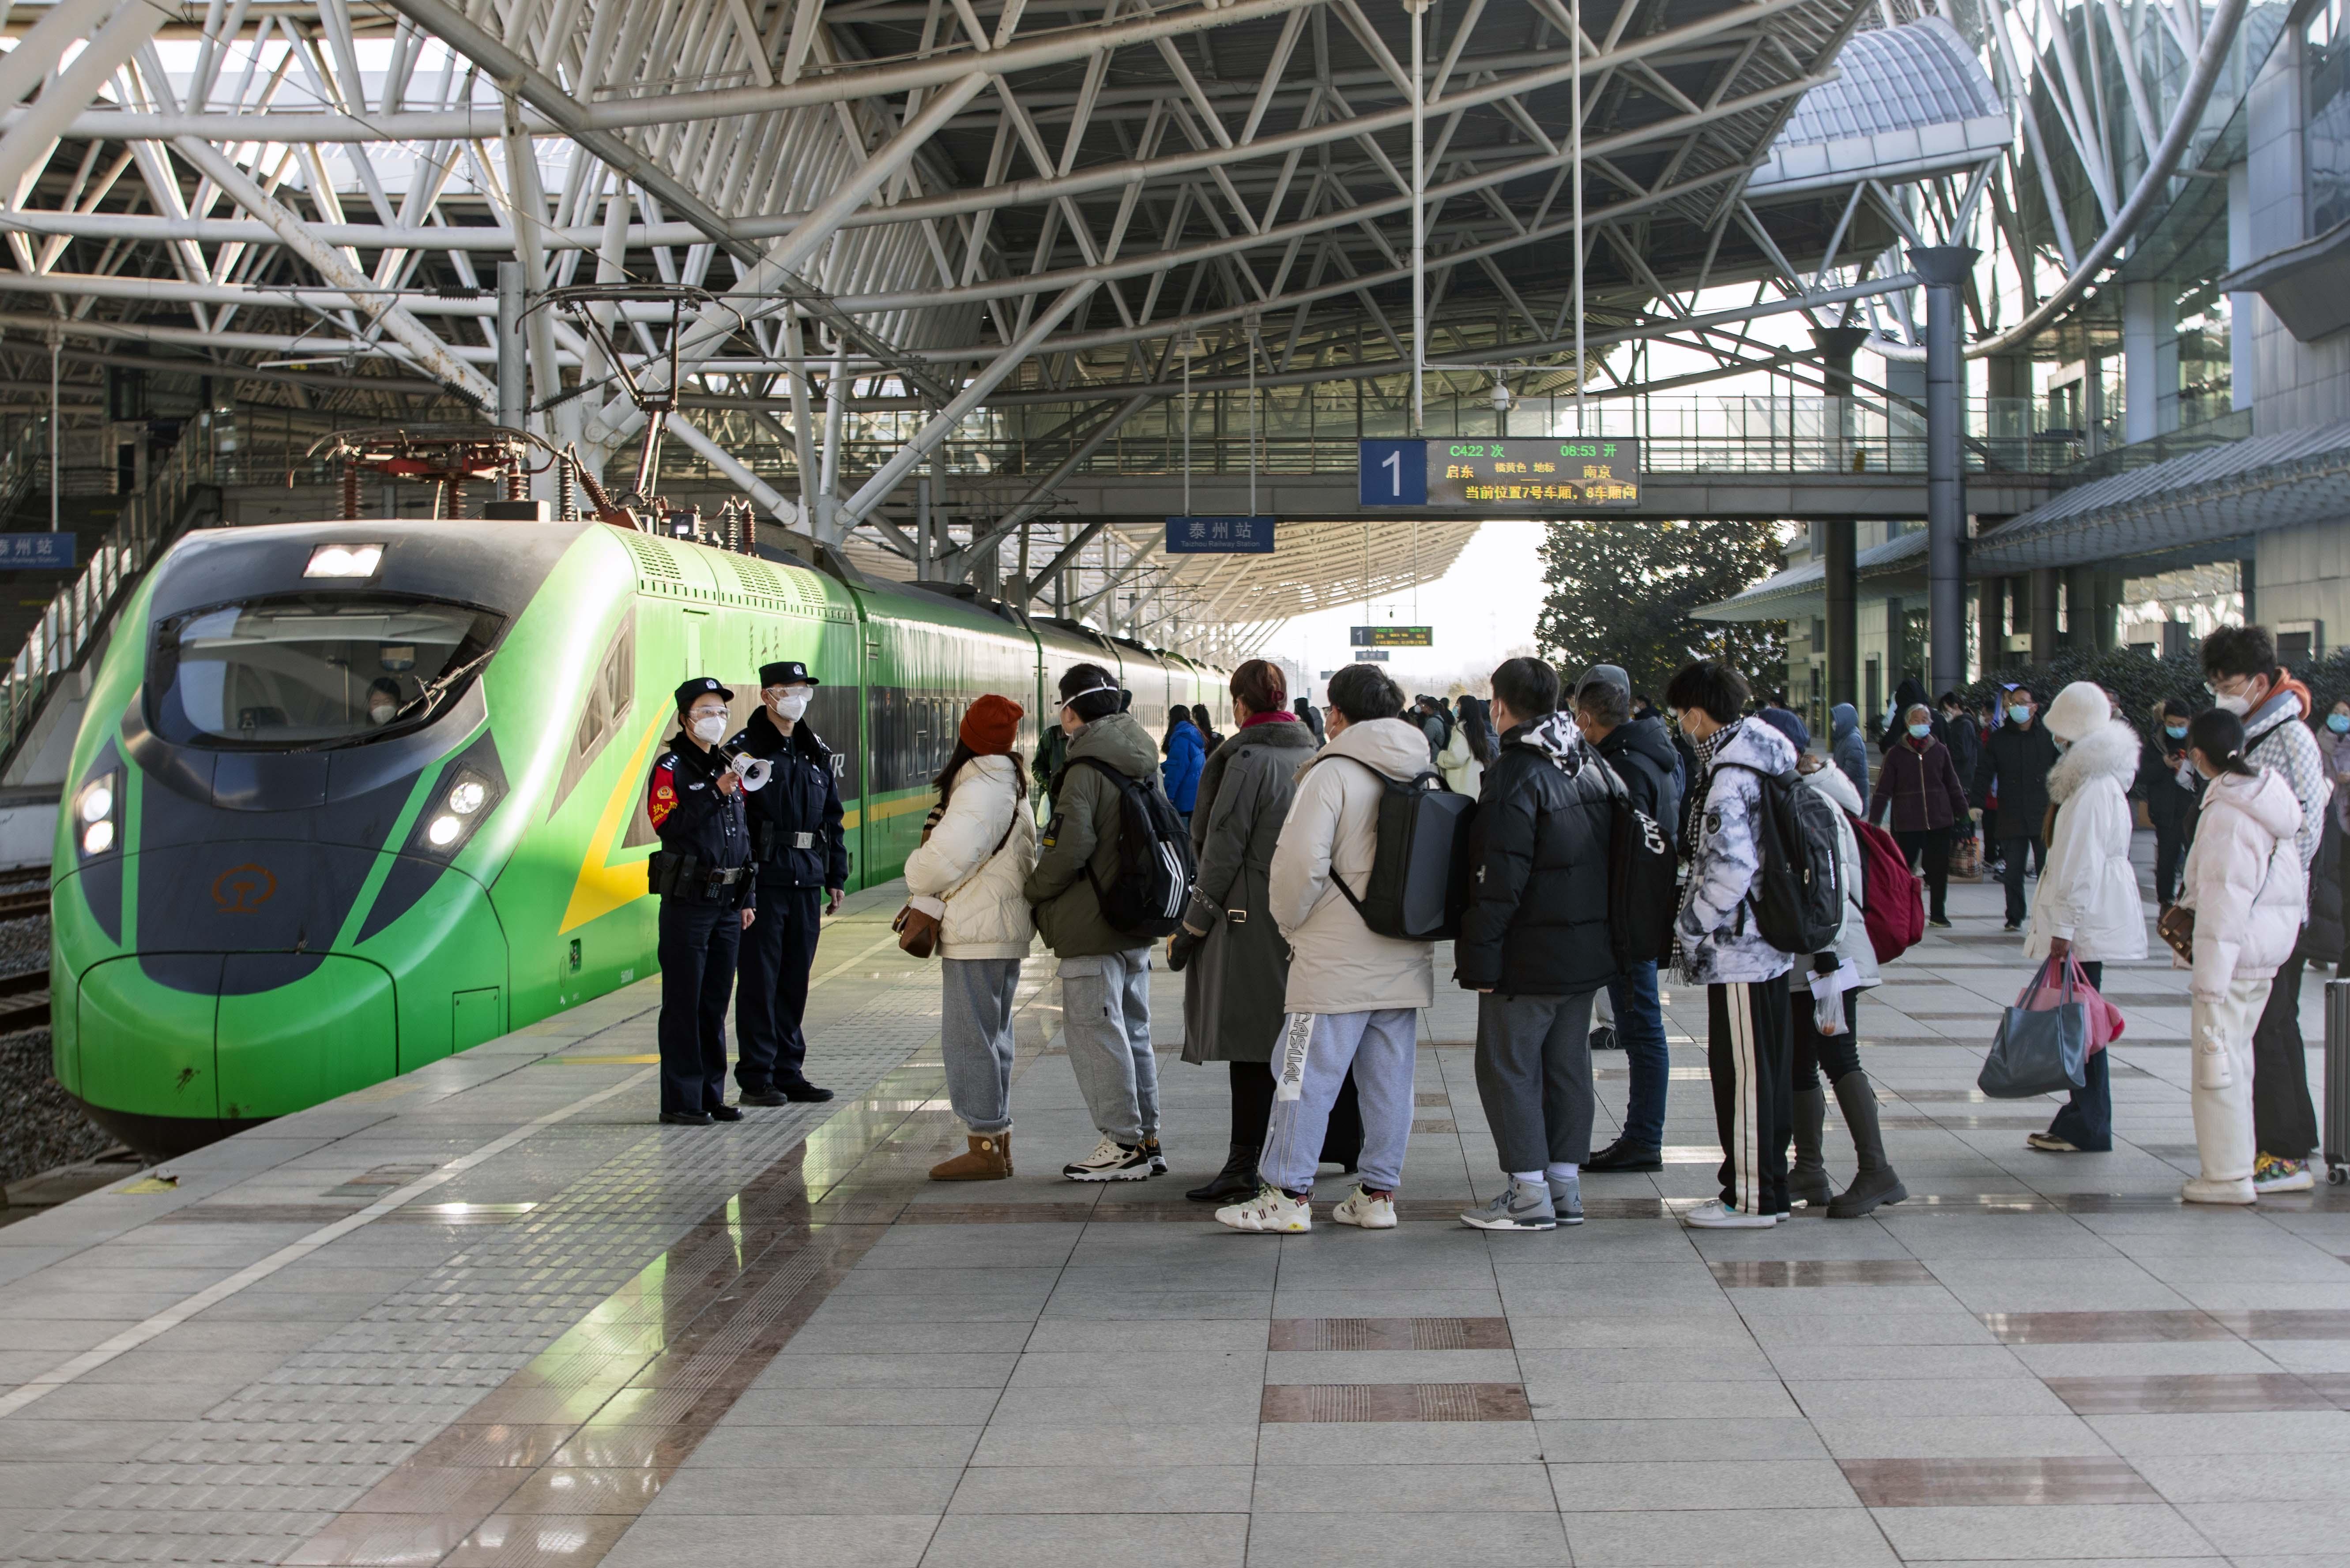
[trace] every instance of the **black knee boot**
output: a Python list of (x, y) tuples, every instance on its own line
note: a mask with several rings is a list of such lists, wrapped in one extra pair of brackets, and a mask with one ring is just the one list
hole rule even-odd
[(1885, 1156), (1875, 1091), (1865, 1071), (1852, 1071), (1835, 1080), (1834, 1087), (1839, 1106), (1858, 1153), (1858, 1169), (1853, 1183), (1828, 1205), (1828, 1218), (1853, 1218), (1866, 1216), (1880, 1205), (1901, 1202), (1908, 1194)]
[(1825, 1208), (1835, 1195), (1825, 1168), (1822, 1155), (1825, 1096), (1814, 1080), (1814, 1086), (1795, 1090), (1793, 1098), (1793, 1139), (1795, 1157), (1789, 1169), (1787, 1182), (1790, 1200), (1802, 1202), (1814, 1209)]

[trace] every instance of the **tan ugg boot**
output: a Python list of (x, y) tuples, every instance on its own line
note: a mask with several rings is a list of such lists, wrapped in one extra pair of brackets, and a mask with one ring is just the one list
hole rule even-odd
[(1007, 1139), (1002, 1135), (972, 1135), (968, 1136), (968, 1152), (931, 1168), (929, 1178), (934, 1180), (983, 1180), (1007, 1179), (1013, 1174)]

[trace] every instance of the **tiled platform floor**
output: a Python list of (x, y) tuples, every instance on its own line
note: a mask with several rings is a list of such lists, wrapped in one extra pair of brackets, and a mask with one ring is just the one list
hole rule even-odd
[[(1954, 889), (1958, 931), (1931, 938), (1863, 1008), (1863, 1038), (1911, 1201), (1865, 1222), (1802, 1218), (1763, 1234), (1686, 1232), (1670, 1211), (1707, 1192), (1714, 1152), (1696, 994), (1678, 994), (1669, 1165), (1661, 1177), (1587, 1178), (1588, 1225), (1545, 1235), (1486, 1236), (1448, 1218), (1497, 1179), (1471, 1069), (1469, 1008), (1451, 994), (1426, 1018), (1402, 1228), (1262, 1239), (1222, 1232), (1180, 1194), (1222, 1158), (1223, 1071), (1179, 1063), (1180, 978), (1156, 986), (1172, 1176), (1102, 1189), (1060, 1182), (1056, 1166), (1093, 1140), (1057, 1040), (1056, 992), (1040, 959), (1024, 992), (1014, 1181), (936, 1188), (920, 1178), (960, 1134), (938, 1094), (935, 977), (894, 950), (889, 889), (858, 898), (826, 936), (814, 1008), (816, 1069), (844, 1097), (709, 1130), (651, 1127), (651, 999), (644, 987), (172, 1164), (177, 1186), (96, 1193), (0, 1234), (0, 1560), (834, 1568), (1079, 1564), (1818, 1564), (1938, 1561), (2350, 1563), (2350, 1214), (2341, 1189), (2218, 1214), (2175, 1202), (2191, 1156), (2182, 976), (2160, 963), (2108, 971), (2130, 1026), (2116, 1052), (2117, 1152), (2057, 1158), (2022, 1147), (2053, 1106), (1982, 1103), (1970, 1087), (1997, 1007), (2022, 980), (1992, 887)], [(1605, 1123), (1622, 1109), (1622, 1058), (1600, 1058)], [(1849, 1172), (1849, 1145), (1831, 1128), (1831, 1168)]]

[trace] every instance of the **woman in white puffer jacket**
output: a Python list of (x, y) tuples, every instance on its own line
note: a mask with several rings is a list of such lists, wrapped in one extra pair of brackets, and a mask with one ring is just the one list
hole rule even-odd
[(2188, 742), (2193, 766), (2209, 783), (2178, 902), (2195, 912), (2190, 987), (2194, 1074), (2191, 1102), (2201, 1173), (2183, 1185), (2183, 1198), (2191, 1203), (2249, 1204), (2256, 1200), (2252, 1174), (2257, 1152), (2251, 1098), (2254, 1074), (2251, 1040), (2278, 968), (2294, 950), (2306, 907), (2306, 883), (2295, 843), (2303, 813), (2286, 776), (2247, 761), (2244, 722), (2234, 713), (2212, 708), (2191, 722)]
[[(2141, 742), (2132, 725), (2116, 717), (2102, 689), (2085, 680), (2064, 687), (2043, 716), (2050, 735), (2065, 748), (2046, 781), (2056, 818), (2026, 930), (2024, 955), (2031, 960), (2073, 957), (2092, 986), (2102, 987), (2104, 961), (2142, 960), (2148, 950), (2146, 915), (2130, 852), (2134, 820), (2126, 796), (2140, 761)], [(2026, 1146), (2046, 1153), (2106, 1152), (2112, 1149), (2112, 1107), (2108, 1063), (2103, 1051), (2088, 1055), (2083, 1085), (2043, 1132), (2028, 1135)]]
[(1008, 699), (992, 694), (976, 699), (962, 719), (957, 747), (937, 781), (941, 799), (904, 870), (912, 905), (941, 920), (939, 950), (943, 961), (942, 1048), (950, 1104), (969, 1127), (968, 1151), (931, 1169), (932, 1180), (998, 1179), (1011, 1177), (1009, 1090), (1015, 1052), (1011, 1025), (1022, 961), (1030, 950), (1035, 928), (1023, 886), (1037, 857), (1034, 815), (1024, 809), (1026, 772), (1013, 749), (1024, 711)]

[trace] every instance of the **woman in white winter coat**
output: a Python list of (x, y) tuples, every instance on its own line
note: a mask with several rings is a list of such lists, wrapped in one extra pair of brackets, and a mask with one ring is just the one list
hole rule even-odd
[[(1901, 1202), (1908, 1194), (1885, 1155), (1875, 1091), (1859, 1061), (1856, 1033), (1860, 992), (1880, 983), (1879, 967), (1865, 919), (1865, 867), (1854, 822), (1861, 818), (1862, 800), (1846, 775), (1818, 753), (1806, 753), (1796, 763), (1803, 780), (1838, 806), (1838, 852), (1847, 891), (1844, 920), (1834, 946), (1838, 972), (1846, 982), (1835, 1006), (1835, 1033), (1821, 1033), (1819, 1002), (1811, 988), (1816, 965), (1798, 964), (1790, 976), (1794, 1160), (1788, 1173), (1789, 1198), (1836, 1219), (1864, 1217), (1881, 1205)], [(1823, 1158), (1825, 1099), (1822, 1075), (1832, 1088), (1857, 1153), (1857, 1174), (1843, 1194), (1834, 1192)]]
[[(2115, 715), (2106, 693), (2090, 682), (2075, 682), (2063, 689), (2044, 712), (2043, 722), (2064, 753), (2048, 774), (2047, 788), (2056, 816), (2026, 931), (2025, 956), (2034, 961), (2072, 956), (2092, 986), (2101, 986), (2103, 961), (2143, 959), (2147, 951), (2147, 919), (2129, 854), (2134, 819), (2127, 797), (2140, 758), (2141, 742), (2133, 727)], [(2104, 1051), (2088, 1056), (2084, 1084), (2044, 1131), (2028, 1136), (2027, 1146), (2044, 1152), (2106, 1152), (2113, 1147), (2109, 1070)]]
[(912, 906), (941, 920), (939, 950), (943, 961), (942, 1049), (950, 1103), (969, 1128), (967, 1151), (930, 1169), (932, 1180), (1005, 1179), (1013, 1174), (1009, 1090), (1014, 1057), (1012, 1020), (1022, 961), (1030, 950), (1035, 928), (1023, 886), (1037, 857), (1034, 815), (1024, 808), (1026, 772), (1013, 748), (1024, 711), (1005, 697), (989, 694), (973, 701), (961, 722), (958, 745), (937, 780), (941, 799), (920, 844), (903, 869)]
[(2178, 902), (2196, 912), (2190, 981), (2193, 1070), (2191, 1103), (2200, 1164), (2200, 1175), (2184, 1183), (2183, 1198), (2191, 1203), (2249, 1204), (2256, 1200), (2252, 1175), (2257, 1152), (2251, 1097), (2254, 1075), (2251, 1040), (2277, 970), (2294, 950), (2306, 901), (2305, 877), (2295, 846), (2303, 811), (2284, 774), (2249, 763), (2242, 719), (2214, 708), (2198, 716), (2189, 727), (2189, 758), (2208, 784)]

